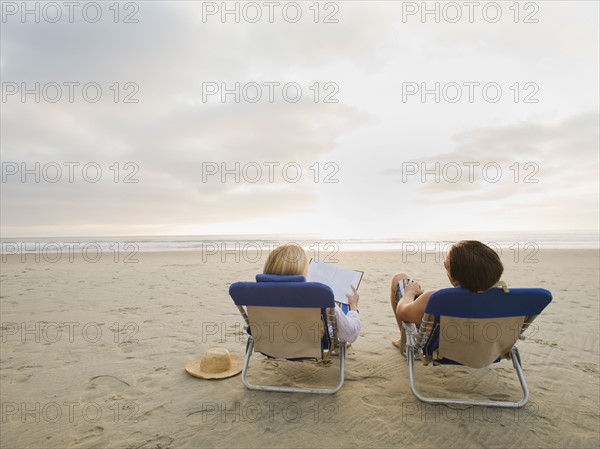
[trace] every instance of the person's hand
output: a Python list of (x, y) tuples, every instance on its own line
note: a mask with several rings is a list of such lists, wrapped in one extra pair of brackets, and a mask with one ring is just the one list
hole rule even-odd
[(410, 280), (409, 282), (405, 284), (405, 295), (410, 295), (415, 297), (415, 298), (422, 294), (423, 290), (419, 283), (413, 280)]
[(346, 294), (347, 297), (350, 310), (357, 310), (358, 300), (359, 302), (359, 296), (356, 289), (352, 286), (351, 286), (353, 294)]

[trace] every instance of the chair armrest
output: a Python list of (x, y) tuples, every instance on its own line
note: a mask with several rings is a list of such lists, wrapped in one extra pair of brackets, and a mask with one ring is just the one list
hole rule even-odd
[(338, 332), (337, 327), (337, 320), (334, 308), (329, 308), (326, 313), (327, 317), (327, 321), (330, 325), (331, 323), (332, 331), (333, 331), (331, 337), (333, 341), (334, 344), (337, 344), (339, 340)]
[(521, 328), (520, 332), (518, 336), (518, 340), (524, 341), (527, 337), (524, 335), (525, 333), (533, 322), (537, 317), (539, 315), (533, 315), (526, 317), (526, 318)]
[(245, 323), (246, 323), (246, 327), (249, 327), (250, 324), (246, 309), (242, 306), (237, 306), (240, 313), (244, 319)]
[[(435, 321), (435, 316), (426, 313), (423, 317), (421, 324), (417, 332), (415, 332), (414, 345), (415, 348), (423, 348), (430, 337), (433, 330), (434, 325)], [(409, 323), (413, 326), (416, 328), (416, 326), (414, 323)]]

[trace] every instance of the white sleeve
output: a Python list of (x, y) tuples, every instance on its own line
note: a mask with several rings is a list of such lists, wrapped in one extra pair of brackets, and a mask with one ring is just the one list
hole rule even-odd
[(335, 312), (337, 324), (338, 336), (339, 339), (350, 343), (354, 342), (358, 338), (361, 327), (360, 317), (357, 311), (349, 311), (347, 315), (342, 311), (340, 307), (336, 306), (335, 308)]

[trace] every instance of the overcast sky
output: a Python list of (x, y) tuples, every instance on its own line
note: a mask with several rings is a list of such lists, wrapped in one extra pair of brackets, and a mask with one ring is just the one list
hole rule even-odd
[[(102, 16), (88, 1), (70, 11), (63, 2), (26, 4), (33, 12), (23, 15), (21, 2), (3, 2), (1, 30), (1, 153), (2, 163), (1, 220), (3, 237), (41, 236), (213, 234), (313, 234), (336, 237), (399, 237), (416, 232), (469, 231), (598, 231), (599, 203), (599, 2), (527, 1), (512, 9), (513, 2), (482, 2), (471, 11), (463, 2), (427, 2), (428, 8), (439, 10), (439, 24), (433, 13), (421, 16), (421, 2), (320, 2), (317, 16), (313, 2), (281, 2), (270, 9), (264, 2), (227, 4), (232, 11), (239, 7), (239, 24), (234, 13), (221, 16), (221, 2), (121, 2), (118, 12), (110, 2), (100, 4)], [(239, 82), (239, 103), (233, 92), (221, 98), (222, 87), (234, 91)], [(95, 103), (97, 86), (103, 94)]]

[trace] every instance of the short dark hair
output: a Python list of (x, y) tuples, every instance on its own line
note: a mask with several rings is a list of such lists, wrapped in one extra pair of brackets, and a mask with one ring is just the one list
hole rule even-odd
[(446, 261), (446, 267), (451, 278), (466, 288), (475, 292), (484, 291), (494, 286), (500, 279), (504, 269), (501, 261), (497, 253), (490, 247), (478, 241), (464, 240), (458, 242), (450, 248)]

